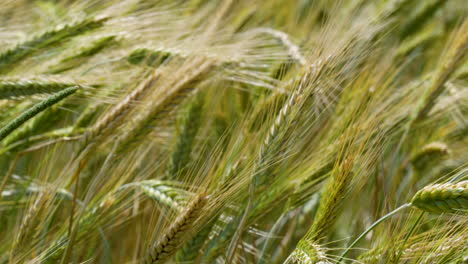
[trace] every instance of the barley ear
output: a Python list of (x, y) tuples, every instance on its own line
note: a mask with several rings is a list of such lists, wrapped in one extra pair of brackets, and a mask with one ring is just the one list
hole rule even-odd
[(135, 117), (134, 125), (120, 136), (120, 144), (115, 153), (122, 153), (126, 150), (131, 149), (141, 142), (140, 140), (151, 133), (153, 127), (170, 113), (177, 107), (191, 94), (196, 90), (196, 85), (200, 83), (211, 71), (214, 65), (212, 62), (201, 60), (195, 60), (186, 75), (181, 79), (169, 83), (169, 87), (163, 85), (161, 89), (170, 89), (166, 96)]
[(352, 166), (352, 162), (345, 161), (338, 171), (333, 172), (331, 177), (324, 190), (323, 196), (320, 203), (312, 226), (305, 237), (312, 241), (320, 241), (326, 235), (330, 228), (335, 222), (343, 200), (346, 195), (353, 175), (351, 171)]
[(19, 116), (10, 122), (0, 129), (0, 142), (7, 136), (27, 121), (41, 112), (55, 104), (74, 93), (78, 90), (78, 87), (70, 87), (62, 91), (52, 95), (24, 112)]
[(319, 245), (315, 244), (310, 241), (306, 240), (301, 240), (298, 244), (296, 248), (287, 259), (284, 264), (313, 264), (317, 263), (324, 264), (331, 264), (327, 260), (326, 256), (323, 250)]
[(93, 56), (97, 54), (107, 47), (110, 47), (117, 43), (116, 36), (110, 35), (112, 36), (107, 36), (96, 40), (89, 45), (84, 47), (80, 48), (78, 52), (69, 55), (59, 61), (57, 65), (53, 66), (47, 73), (56, 74), (61, 73), (72, 69), (81, 65)]
[(32, 54), (37, 50), (51, 46), (67, 40), (71, 38), (85, 33), (103, 26), (107, 18), (96, 19), (92, 18), (88, 18), (69, 24), (61, 25), (55, 28), (45, 32), (25, 42), (21, 43), (14, 47), (0, 54), (0, 73), (4, 73), (10, 71), (14, 65)]
[(207, 194), (200, 194), (188, 205), (183, 213), (177, 217), (166, 233), (162, 236), (151, 250), (146, 259), (146, 263), (162, 263), (176, 253), (193, 234), (190, 234), (191, 228), (200, 215), (207, 201)]
[(204, 225), (200, 231), (177, 252), (176, 257), (176, 261), (184, 263), (189, 263), (194, 262), (202, 251), (204, 246), (207, 244), (214, 228), (217, 220), (219, 220), (215, 218)]
[(91, 141), (95, 141), (103, 138), (119, 125), (119, 121), (123, 119), (128, 112), (134, 107), (134, 103), (136, 102), (146, 95), (148, 91), (154, 87), (160, 76), (158, 72), (156, 72), (149, 77), (139, 86), (135, 89), (129, 94), (121, 101), (115, 106), (105, 115), (100, 119), (86, 132), (85, 137), (85, 142), (88, 143)]
[(147, 184), (142, 183), (138, 185), (141, 190), (142, 190), (145, 195), (151, 198), (160, 204), (161, 204), (179, 212), (181, 212), (182, 208), (177, 201), (173, 199), (163, 191), (159, 189), (156, 187), (151, 186)]
[[(3, 142), (3, 145), (10, 147), (12, 145), (21, 140), (29, 140), (30, 137), (34, 136), (34, 133), (38, 133), (45, 132), (53, 126), (61, 116), (60, 114), (61, 112), (59, 107), (60, 103), (59, 105), (53, 106), (32, 118), (25, 124), (6, 137)], [(29, 145), (26, 142), (25, 145)]]
[(440, 160), (447, 156), (449, 152), (448, 146), (444, 143), (440, 142), (433, 142), (424, 146), (414, 155), (412, 157), (410, 161), (413, 166), (418, 170), (421, 171), (435, 162)]
[(169, 163), (168, 162), (167, 175), (170, 179), (174, 179), (190, 161), (190, 156), (200, 124), (201, 120), (202, 104), (202, 100), (197, 100), (192, 103), (189, 109), (187, 114), (184, 118), (181, 131), (177, 138), (177, 141)]
[(134, 50), (128, 55), (127, 60), (130, 64), (138, 65), (144, 63), (148, 66), (155, 67), (159, 66), (169, 60), (173, 57), (179, 55), (175, 53), (168, 50), (158, 49), (160, 50), (152, 50), (145, 48), (139, 48)]
[(78, 84), (63, 82), (53, 80), (43, 79), (28, 79), (23, 78), (19, 79), (6, 79), (0, 80), (0, 99), (6, 99), (32, 95), (39, 94), (50, 94), (58, 92), (72, 86), (79, 86)]
[(451, 183), (437, 184), (426, 186), (415, 194), (411, 202), (412, 205), (424, 211), (436, 213), (453, 213), (462, 212), (468, 210), (468, 180), (467, 180), (456, 183)]
[(448, 1), (441, 0), (437, 0), (430, 3), (425, 3), (425, 5), (411, 20), (411, 21), (406, 24), (400, 34), (402, 39), (409, 36), (415, 33), (419, 30), (432, 18), (433, 18), (434, 13), (438, 11)]
[(277, 30), (276, 30), (269, 28), (261, 28), (256, 30), (260, 31), (259, 32), (268, 34), (275, 38), (276, 39), (287, 49), (288, 53), (288, 54), (291, 58), (292, 59), (301, 65), (306, 65), (307, 61), (301, 53), (300, 48), (293, 43), (290, 39), (289, 35), (284, 32)]

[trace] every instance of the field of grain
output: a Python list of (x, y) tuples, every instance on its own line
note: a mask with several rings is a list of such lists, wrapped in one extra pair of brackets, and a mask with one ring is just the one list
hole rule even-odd
[(468, 3), (464, 0), (72, 0), (0, 0), (0, 264), (110, 263), (293, 264), (399, 264), (468, 264)]

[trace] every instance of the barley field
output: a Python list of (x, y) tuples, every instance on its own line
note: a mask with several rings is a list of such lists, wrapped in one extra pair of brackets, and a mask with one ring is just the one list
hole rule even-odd
[(269, 264), (399, 264), (468, 264), (468, 2), (460, 0), (0, 0), (0, 264), (136, 263)]

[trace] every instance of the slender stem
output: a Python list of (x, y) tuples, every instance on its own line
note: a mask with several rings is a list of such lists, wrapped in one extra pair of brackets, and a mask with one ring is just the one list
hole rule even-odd
[(337, 263), (340, 263), (349, 251), (363, 238), (372, 230), (378, 225), (385, 220), (390, 217), (394, 215), (400, 211), (406, 208), (411, 206), (411, 203), (406, 203), (382, 217), (375, 222), (367, 229), (355, 240), (348, 247), (342, 254), (339, 259)]

